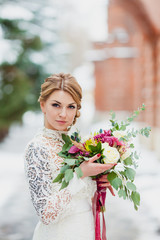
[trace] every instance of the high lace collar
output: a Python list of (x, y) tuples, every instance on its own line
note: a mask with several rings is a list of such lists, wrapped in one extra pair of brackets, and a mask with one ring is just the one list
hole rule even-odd
[(64, 142), (62, 138), (62, 134), (66, 134), (67, 136), (68, 132), (69, 131), (61, 131), (49, 129), (45, 127), (41, 128), (38, 132), (38, 136), (40, 133), (40, 135), (42, 134), (43, 136), (51, 138), (56, 141)]

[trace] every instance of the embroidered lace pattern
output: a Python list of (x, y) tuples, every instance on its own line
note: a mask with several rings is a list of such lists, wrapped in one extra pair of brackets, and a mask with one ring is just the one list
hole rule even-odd
[(85, 187), (75, 194), (75, 196), (70, 192), (68, 188), (63, 189), (59, 191), (60, 187), (60, 183), (52, 183), (53, 179), (58, 175), (63, 159), (56, 154), (60, 152), (64, 143), (62, 137), (62, 132), (60, 132), (43, 128), (28, 144), (25, 151), (25, 170), (27, 181), (29, 185), (31, 199), (38, 215), (40, 219), (43, 223), (47, 225), (51, 223), (60, 221), (68, 215), (71, 215), (74, 211), (75, 206), (72, 200), (73, 197), (78, 199), (83, 198), (88, 198), (90, 201), (92, 197), (96, 188), (94, 182), (89, 178), (84, 178)]

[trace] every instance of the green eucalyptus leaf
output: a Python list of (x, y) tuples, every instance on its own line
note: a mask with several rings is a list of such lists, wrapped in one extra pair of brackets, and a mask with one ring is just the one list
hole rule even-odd
[(110, 113), (112, 120), (114, 120), (116, 116), (115, 112), (111, 111)]
[(132, 142), (130, 145), (130, 148), (134, 148), (134, 144)]
[(133, 120), (133, 117), (129, 117), (128, 120), (130, 122), (134, 121)]
[(122, 180), (121, 179), (117, 177), (117, 178), (114, 179), (111, 184), (117, 191), (119, 187), (122, 186)]
[(66, 156), (66, 153), (65, 155), (62, 151), (58, 153), (58, 157), (59, 156), (63, 158), (67, 157)]
[(77, 167), (74, 169), (76, 173), (78, 178), (81, 178), (83, 175), (83, 173), (80, 167)]
[(132, 158), (130, 156), (123, 161), (125, 165), (132, 165)]
[(134, 191), (131, 193), (131, 198), (134, 203), (134, 204), (139, 206), (140, 204), (140, 194), (138, 192)]
[(63, 161), (66, 163), (70, 166), (71, 166), (75, 165), (76, 159), (67, 159), (67, 158)]
[(137, 205), (135, 205), (134, 203), (134, 207), (137, 212), (138, 209)]
[(70, 181), (73, 177), (73, 169), (67, 169), (65, 172), (64, 178), (65, 178), (66, 183)]
[(134, 172), (136, 171), (131, 168), (126, 168), (125, 172), (125, 176), (132, 181), (134, 180), (136, 172)]
[(126, 130), (126, 126), (124, 125), (123, 124), (120, 128), (120, 130), (125, 131)]
[(61, 167), (60, 172), (63, 173), (68, 169), (71, 168), (67, 165), (65, 165)]
[(69, 183), (70, 182), (66, 182), (65, 179), (62, 183), (60, 190), (61, 190), (67, 187)]
[(148, 126), (148, 127), (143, 128), (140, 130), (140, 134), (144, 136), (149, 137), (151, 129), (152, 128)]
[(112, 172), (108, 174), (107, 178), (110, 182), (116, 178), (117, 176), (118, 175), (114, 172)]
[(53, 181), (53, 183), (58, 182), (62, 179), (63, 179), (64, 175), (65, 174), (61, 173), (57, 175), (57, 176)]
[(117, 122), (115, 125), (116, 130), (119, 130), (120, 128)]
[(145, 110), (145, 104), (143, 102), (141, 109), (141, 110)]
[(131, 182), (127, 182), (126, 186), (129, 190), (134, 191), (136, 191), (136, 187), (135, 184), (134, 184)]
[(109, 173), (107, 177), (111, 185), (112, 185), (117, 191), (119, 187), (122, 186), (122, 180), (118, 177), (116, 173), (112, 172), (110, 173)]
[(134, 155), (135, 159), (139, 159), (139, 157), (136, 151), (135, 150)]
[(123, 199), (126, 199), (126, 194), (125, 190), (121, 189), (118, 191), (118, 193), (119, 197), (123, 197)]

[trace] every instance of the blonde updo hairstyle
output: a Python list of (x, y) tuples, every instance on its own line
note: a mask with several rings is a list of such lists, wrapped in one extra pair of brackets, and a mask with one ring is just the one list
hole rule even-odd
[(81, 116), (80, 115), (81, 104), (82, 94), (82, 90), (80, 86), (74, 77), (70, 74), (58, 73), (60, 74), (54, 74), (45, 79), (44, 83), (41, 86), (41, 90), (40, 95), (38, 101), (41, 102), (45, 102), (49, 97), (55, 90), (62, 90), (68, 92), (72, 97), (76, 103), (77, 105), (77, 110), (76, 115), (73, 122), (73, 126), (76, 122), (76, 119)]

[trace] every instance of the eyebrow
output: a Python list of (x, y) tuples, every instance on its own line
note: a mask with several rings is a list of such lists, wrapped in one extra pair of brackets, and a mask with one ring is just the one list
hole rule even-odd
[[(50, 100), (56, 102), (59, 104), (61, 104), (59, 101), (55, 100)], [(69, 105), (77, 104), (74, 102), (72, 103), (67, 104)]]

